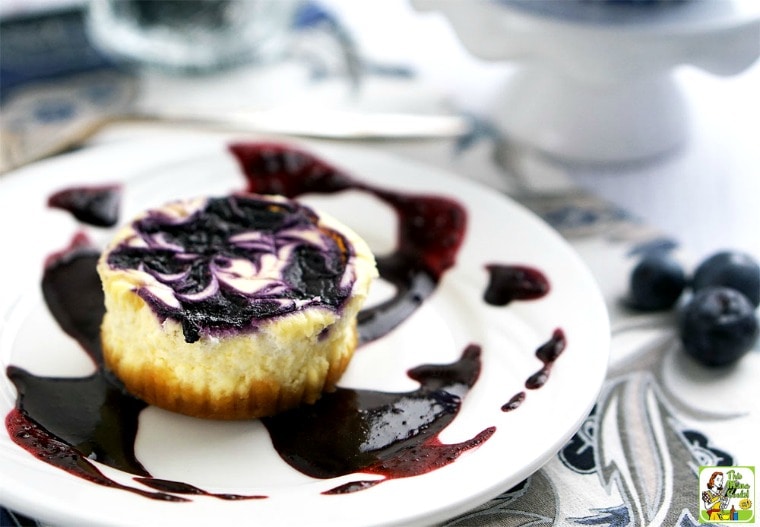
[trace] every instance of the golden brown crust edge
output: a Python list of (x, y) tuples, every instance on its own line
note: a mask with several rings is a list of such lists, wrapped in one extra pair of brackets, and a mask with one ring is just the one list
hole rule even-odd
[(358, 343), (358, 333), (355, 320), (350, 329), (350, 337), (331, 353), (332, 357), (324, 377), (306, 378), (292, 386), (286, 386), (272, 379), (256, 378), (232, 392), (217, 393), (207, 385), (180, 380), (169, 364), (147, 366), (139, 369), (123, 368), (120, 354), (103, 342), (103, 352), (105, 364), (119, 379), (130, 393), (149, 404), (163, 409), (198, 418), (222, 420), (239, 420), (266, 417), (306, 404), (313, 404), (326, 392), (334, 391), (337, 383), (347, 368)]

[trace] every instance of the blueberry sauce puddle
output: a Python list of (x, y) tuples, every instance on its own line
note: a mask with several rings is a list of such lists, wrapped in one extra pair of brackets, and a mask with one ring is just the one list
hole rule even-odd
[[(95, 374), (80, 378), (39, 377), (12, 365), (6, 371), (18, 391), (17, 407), (6, 416), (5, 424), (11, 439), (38, 459), (92, 482), (158, 500), (187, 501), (189, 496), (209, 496), (226, 500), (259, 499), (267, 496), (211, 493), (190, 484), (151, 477), (134, 454), (139, 414), (148, 405), (126, 392), (116, 378), (103, 367), (98, 328), (104, 312), (101, 286), (95, 268), (99, 252), (81, 232), (62, 250), (52, 254), (45, 263), (42, 285), (44, 300), (61, 329), (77, 341), (96, 366)], [(327, 479), (357, 473), (374, 477), (358, 479), (323, 492), (327, 494), (344, 494), (364, 490), (389, 479), (411, 477), (432, 471), (454, 462), (461, 454), (486, 442), (497, 430), (492, 426), (457, 444), (443, 444), (438, 435), (457, 417), (463, 399), (479, 378), (482, 365), (480, 347), (472, 343), (452, 364), (419, 365), (407, 374), (420, 385), (417, 390), (399, 393), (339, 388), (314, 403), (262, 420), (280, 457), (297, 470), (314, 478)], [(397, 248), (391, 253), (377, 258), (381, 277), (396, 286), (396, 295), (383, 303), (363, 310), (358, 319), (361, 344), (381, 338), (403, 323), (434, 291), (443, 274), (454, 264), (466, 230), (466, 211), (455, 201), (440, 197), (392, 192), (357, 181), (310, 155), (281, 144), (234, 144), (230, 148), (246, 176), (248, 192), (296, 197), (309, 193), (332, 193), (350, 189), (366, 192), (390, 205), (398, 216)], [(491, 305), (505, 305), (512, 301), (538, 299), (549, 293), (548, 281), (539, 271), (525, 267), (493, 264), (486, 267), (491, 277), (483, 299)], [(110, 221), (101, 219), (118, 210), (119, 185), (96, 187), (98, 197), (93, 199), (93, 188), (77, 187), (56, 194), (58, 202), (49, 204), (69, 211), (82, 222), (101, 226)], [(548, 379), (551, 368), (566, 346), (563, 331), (559, 329), (535, 353), (544, 366), (525, 382), (528, 389), (540, 388)], [(148, 489), (124, 485), (104, 476), (93, 460), (133, 475), (133, 480)], [(504, 412), (516, 409), (526, 397), (522, 391), (501, 407)], [(528, 279), (514, 280), (516, 274)]]

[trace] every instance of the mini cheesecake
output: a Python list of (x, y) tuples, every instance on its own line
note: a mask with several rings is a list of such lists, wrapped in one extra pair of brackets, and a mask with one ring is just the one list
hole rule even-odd
[(98, 260), (98, 271), (104, 290), (106, 312), (100, 331), (105, 364), (132, 394), (160, 408), (200, 418), (245, 419), (272, 415), (302, 404), (314, 403), (324, 391), (332, 390), (347, 367), (358, 343), (357, 317), (377, 272), (374, 258), (367, 244), (351, 229), (329, 216), (284, 197), (236, 193), (229, 196), (178, 201), (147, 211), (119, 231)]

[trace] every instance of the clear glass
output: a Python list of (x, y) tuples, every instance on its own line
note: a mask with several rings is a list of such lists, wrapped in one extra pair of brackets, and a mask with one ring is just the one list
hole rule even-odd
[(276, 58), (283, 50), (302, 0), (91, 0), (88, 5), (87, 30), (94, 46), (113, 57), (130, 62), (189, 72), (211, 71), (247, 62), (266, 62)]

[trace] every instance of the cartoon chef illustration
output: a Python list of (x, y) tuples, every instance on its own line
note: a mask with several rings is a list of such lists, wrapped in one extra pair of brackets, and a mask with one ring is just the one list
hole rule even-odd
[(703, 491), (702, 498), (709, 520), (721, 520), (720, 512), (728, 507), (729, 498), (725, 494), (725, 489), (723, 485), (724, 481), (724, 472), (716, 471), (712, 473), (706, 486), (707, 490)]

